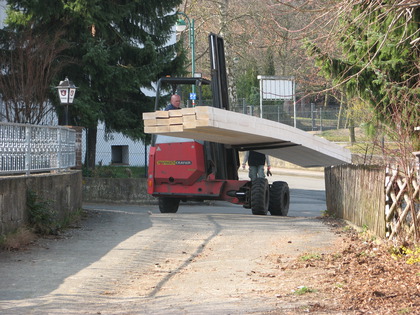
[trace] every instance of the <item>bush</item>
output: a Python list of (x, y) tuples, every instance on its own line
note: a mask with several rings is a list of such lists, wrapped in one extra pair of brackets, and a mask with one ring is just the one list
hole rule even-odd
[(28, 190), (27, 196), (27, 200), (28, 220), (30, 226), (34, 231), (35, 233), (43, 235), (56, 234), (58, 229), (57, 222), (57, 215), (55, 211), (51, 209), (51, 201), (45, 200), (39, 197), (34, 191)]
[(115, 165), (105, 166), (99, 165), (93, 170), (89, 169), (85, 167), (83, 169), (83, 177), (110, 178), (142, 178), (146, 177), (145, 174), (145, 167), (125, 166), (113, 166)]

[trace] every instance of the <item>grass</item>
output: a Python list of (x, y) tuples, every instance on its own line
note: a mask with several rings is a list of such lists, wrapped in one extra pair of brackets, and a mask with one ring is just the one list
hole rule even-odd
[(26, 225), (17, 229), (13, 232), (4, 235), (0, 235), (0, 249), (7, 250), (18, 250), (35, 241), (38, 236), (57, 235), (62, 230), (70, 227), (75, 223), (79, 221), (86, 216), (86, 212), (81, 209), (68, 213), (64, 218), (59, 219), (56, 211), (51, 208), (51, 202), (39, 196), (34, 192), (29, 190), (27, 196), (27, 211), (28, 221)]
[(145, 167), (127, 166), (117, 166), (113, 165), (105, 166), (98, 165), (94, 170), (83, 169), (83, 176), (86, 177), (109, 178), (142, 178), (146, 177), (145, 172)]
[(303, 261), (316, 260), (321, 260), (322, 258), (322, 256), (321, 255), (316, 253), (311, 253), (313, 254), (305, 254), (299, 257), (299, 260)]
[[(362, 128), (357, 127), (355, 130), (355, 136), (356, 142), (352, 144), (350, 141), (350, 133), (349, 129), (334, 129), (322, 131), (314, 132), (312, 133), (316, 135), (332, 142), (342, 144), (354, 154), (362, 155), (369, 159), (372, 156), (383, 156), (383, 149), (379, 143), (375, 143), (369, 136), (367, 136)], [(387, 152), (397, 151), (399, 150), (398, 143), (392, 141), (386, 137), (384, 145)]]
[(300, 286), (302, 287), (299, 287), (295, 290), (294, 290), (293, 294), (298, 295), (302, 295), (304, 294), (317, 292), (317, 290), (313, 289), (310, 288), (305, 286)]
[(18, 228), (15, 232), (5, 235), (0, 236), (0, 248), (6, 250), (16, 250), (21, 248), (33, 242), (37, 237), (35, 233), (30, 229), (26, 227), (20, 227), (22, 228)]
[[(38, 222), (36, 226), (30, 224), (19, 228), (13, 232), (5, 235), (0, 235), (0, 249), (7, 250), (19, 250), (32, 243), (39, 237), (43, 237), (46, 235), (53, 234), (57, 234), (57, 232), (68, 228), (74, 227), (73, 225), (78, 222), (86, 216), (86, 212), (82, 209), (79, 209), (67, 215), (63, 220), (50, 222), (50, 218), (48, 218), (47, 222), (42, 221)], [(52, 233), (51, 232), (51, 226), (58, 230)], [(39, 231), (39, 227), (40, 223), (44, 230)]]
[[(335, 142), (350, 142), (350, 133), (349, 129), (329, 129), (331, 130), (320, 131), (315, 133), (316, 135), (324, 138), (330, 141)], [(369, 139), (361, 128), (355, 128), (355, 137), (357, 142), (365, 142), (369, 141)]]
[(378, 146), (373, 144), (372, 140), (366, 136), (361, 128), (355, 128), (355, 134), (356, 142), (352, 144), (350, 141), (350, 133), (349, 129), (334, 129), (316, 132), (314, 134), (327, 140), (332, 142), (344, 144), (346, 148), (350, 150), (353, 154), (362, 154), (368, 156), (381, 154), (381, 148)]

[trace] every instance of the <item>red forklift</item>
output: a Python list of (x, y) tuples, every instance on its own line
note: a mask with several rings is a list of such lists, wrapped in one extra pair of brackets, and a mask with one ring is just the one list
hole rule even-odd
[[(289, 208), (290, 196), (288, 184), (282, 181), (276, 181), (271, 184), (264, 178), (258, 178), (254, 181), (244, 180), (239, 180), (238, 171), (240, 164), (238, 151), (242, 151), (264, 149), (261, 144), (233, 146), (224, 144), (162, 135), (153, 135), (149, 158), (148, 181), (147, 179), (148, 193), (158, 198), (160, 213), (177, 213), (181, 201), (189, 201), (222, 200), (237, 204), (252, 210), (253, 215), (265, 215), (269, 212), (273, 215), (286, 216)], [(155, 111), (159, 109), (159, 97), (164, 87), (171, 87), (173, 95), (181, 85), (195, 85), (197, 92), (197, 106), (203, 106), (202, 93), (202, 87), (210, 84), (213, 98), (212, 103), (204, 105), (229, 110), (226, 72), (223, 39), (215, 34), (209, 34), (211, 73), (211, 81), (203, 78), (173, 78), (169, 77), (161, 78), (157, 84)]]

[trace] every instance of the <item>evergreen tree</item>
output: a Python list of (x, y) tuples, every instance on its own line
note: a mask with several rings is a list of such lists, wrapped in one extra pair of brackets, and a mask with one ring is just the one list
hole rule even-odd
[(398, 126), (410, 132), (414, 142), (419, 139), (414, 134), (414, 126), (420, 125), (420, 113), (418, 109), (419, 99), (419, 88), (420, 75), (418, 66), (420, 58), (419, 38), (420, 26), (420, 6), (403, 6), (402, 1), (389, 1), (378, 2), (366, 1), (349, 3), (350, 11), (346, 11), (341, 20), (341, 35), (339, 39), (342, 50), (341, 56), (337, 57), (326, 54), (313, 44), (308, 44), (309, 51), (317, 57), (317, 62), (325, 76), (332, 79), (335, 84), (342, 86), (350, 97), (358, 97), (371, 107), (379, 120), (390, 126)]
[(274, 55), (272, 50), (270, 46), (267, 50), (266, 55), (266, 57), (263, 70), (263, 74), (269, 76), (274, 76), (275, 74), (275, 70)]
[(237, 93), (239, 99), (244, 98), (248, 104), (255, 105), (259, 104), (259, 82), (257, 78), (258, 74), (259, 74), (257, 64), (255, 59), (253, 63), (245, 64), (245, 67), (238, 76), (237, 83)]
[[(78, 89), (74, 105), (70, 106), (70, 123), (86, 127), (88, 136), (88, 166), (93, 168), (96, 148), (96, 130), (98, 121), (104, 122), (107, 130), (121, 132), (133, 139), (146, 139), (143, 131), (142, 112), (153, 110), (153, 99), (146, 96), (140, 88), (147, 88), (161, 76), (180, 74), (185, 57), (176, 53), (176, 44), (168, 44), (173, 32), (177, 17), (174, 9), (183, 1), (179, 0), (71, 0), (67, 1), (47, 0), (39, 1), (9, 0), (8, 26), (17, 32), (30, 22), (33, 26), (35, 32), (50, 31), (64, 27), (65, 31), (62, 40), (72, 45), (62, 54), (74, 61), (64, 68), (51, 84), (55, 85), (66, 76), (77, 85)], [(57, 98), (54, 103), (59, 107)]]

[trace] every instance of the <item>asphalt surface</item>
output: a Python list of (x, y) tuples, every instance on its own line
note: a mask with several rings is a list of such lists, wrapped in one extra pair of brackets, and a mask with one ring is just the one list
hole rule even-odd
[[(291, 189), (291, 204), (288, 217), (253, 216), (248, 209), (223, 202), (203, 203), (182, 203), (177, 214), (160, 214), (156, 205), (141, 205), (84, 204), (88, 217), (58, 237), (41, 239), (27, 249), (15, 252), (0, 252), (0, 314), (237, 314), (270, 312), (279, 303), (271, 292), (269, 297), (262, 293), (270, 290), (269, 280), (252, 279), (254, 271), (269, 273), (273, 266), (263, 262), (274, 251), (283, 253), (283, 259), (290, 259), (305, 251), (327, 250), (335, 240), (333, 234), (316, 219), (326, 209), (323, 174), (316, 172), (280, 170), (273, 170), (274, 176), (268, 180), (283, 180), (288, 182)], [(246, 172), (240, 172), (241, 178), (246, 178)]]

